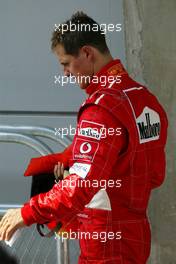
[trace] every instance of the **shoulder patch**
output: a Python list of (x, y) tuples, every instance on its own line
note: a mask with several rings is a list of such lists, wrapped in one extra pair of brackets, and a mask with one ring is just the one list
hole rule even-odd
[(120, 75), (127, 74), (127, 73), (123, 67), (122, 64), (118, 64), (114, 65), (110, 68), (109, 68), (107, 72), (108, 76), (115, 76)]
[(145, 143), (150, 141), (157, 140), (159, 139), (161, 126), (159, 114), (155, 111), (149, 108), (150, 107), (145, 107), (140, 115), (136, 120), (138, 130), (139, 134), (140, 144)]

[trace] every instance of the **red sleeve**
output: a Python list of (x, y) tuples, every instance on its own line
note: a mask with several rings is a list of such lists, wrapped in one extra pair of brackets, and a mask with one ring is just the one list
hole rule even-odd
[[(83, 210), (84, 206), (89, 203), (92, 198), (101, 187), (93, 187), (92, 181), (96, 179), (98, 181), (102, 179), (108, 180), (113, 171), (114, 167), (119, 157), (121, 151), (126, 148), (127, 140), (127, 134), (125, 129), (118, 120), (115, 119), (109, 112), (97, 105), (92, 105), (85, 109), (82, 113), (78, 124), (77, 131), (73, 141), (72, 156), (71, 160), (70, 175), (58, 184), (55, 184), (49, 192), (38, 195), (34, 197), (27, 203), (23, 207), (21, 211), (22, 212), (22, 216), (26, 225), (30, 225), (34, 223), (43, 223), (54, 220), (64, 222), (68, 222), (77, 215), (76, 214)], [(90, 183), (89, 187), (84, 184), (83, 183), (88, 180)], [(100, 133), (99, 128), (104, 128), (104, 134)], [(111, 128), (111, 134), (107, 133), (109, 128)], [(80, 134), (78, 128), (83, 127)], [(112, 128), (115, 131), (112, 136)], [(119, 136), (119, 128), (121, 132)]]
[(54, 171), (54, 167), (58, 161), (61, 161), (66, 169), (68, 166), (68, 162), (70, 158), (71, 154), (71, 150), (72, 146), (71, 145), (67, 147), (63, 152), (59, 153), (52, 154), (45, 156), (34, 158), (31, 159), (29, 164), (25, 172), (24, 171), (24, 176), (28, 176), (40, 174), (45, 173), (51, 173)]

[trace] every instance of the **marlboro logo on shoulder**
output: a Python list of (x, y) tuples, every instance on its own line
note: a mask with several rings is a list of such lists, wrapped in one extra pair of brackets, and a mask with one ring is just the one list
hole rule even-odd
[(136, 121), (140, 139), (140, 144), (155, 140), (158, 140), (160, 136), (161, 124), (159, 114), (155, 111), (149, 108), (150, 107), (145, 107), (142, 113), (137, 119)]

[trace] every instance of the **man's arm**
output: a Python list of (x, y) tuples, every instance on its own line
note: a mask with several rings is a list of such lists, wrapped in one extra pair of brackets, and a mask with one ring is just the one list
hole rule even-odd
[[(122, 150), (126, 148), (127, 136), (126, 131), (118, 121), (108, 112), (98, 106), (94, 105), (85, 109), (80, 118), (78, 126), (80, 128), (82, 127), (81, 133), (77, 133), (74, 138), (72, 146), (72, 159), (73, 163), (70, 169), (70, 175), (58, 184), (55, 184), (49, 192), (38, 195), (30, 199), (31, 200), (22, 207), (21, 212), (25, 225), (30, 225), (34, 223), (41, 223), (41, 224), (52, 221), (60, 221), (66, 223), (70, 221), (78, 213), (83, 210), (84, 206), (89, 203), (93, 197), (101, 188), (101, 186), (93, 187), (93, 181), (96, 180), (98, 184), (103, 179), (108, 180), (113, 173), (113, 168), (117, 161)], [(103, 128), (107, 135), (102, 137), (99, 130), (96, 134), (95, 128)], [(86, 181), (89, 181), (89, 187), (82, 184)], [(111, 135), (107, 134), (108, 128), (111, 128)], [(121, 127), (121, 134), (117, 133)], [(112, 129), (116, 132), (112, 136)]]
[(64, 167), (67, 168), (68, 166), (68, 162), (70, 158), (72, 149), (72, 145), (69, 145), (63, 152), (52, 154), (48, 154), (50, 155), (40, 157), (32, 158), (29, 163), (27, 168), (24, 173), (24, 176), (39, 175), (39, 174), (48, 173), (53, 173), (54, 169), (54, 167), (58, 162), (59, 161), (64, 164)]
[(91, 106), (82, 113), (78, 126), (81, 127), (82, 123), (86, 126), (83, 132), (88, 131), (88, 129), (90, 133), (94, 132), (96, 126), (104, 128), (107, 132), (108, 128), (112, 128), (116, 131), (117, 128), (121, 128), (121, 135), (111, 134), (97, 139), (98, 135), (90, 137), (84, 136), (77, 133), (73, 142), (72, 158), (74, 162), (73, 166), (70, 169), (70, 175), (60, 183), (53, 186), (52, 190), (44, 194), (41, 194), (31, 199), (29, 203), (26, 203), (22, 209), (22, 215), (26, 225), (30, 225), (36, 222), (41, 223), (58, 219), (65, 222), (68, 219), (80, 212), (84, 207), (92, 198), (101, 187), (94, 188), (85, 186), (79, 187), (83, 185), (81, 182), (86, 180), (90, 182), (91, 186), (93, 180), (99, 181), (102, 179), (108, 180), (113, 171), (114, 164), (118, 161), (119, 154), (126, 144), (126, 131), (118, 121), (108, 112), (98, 106)]

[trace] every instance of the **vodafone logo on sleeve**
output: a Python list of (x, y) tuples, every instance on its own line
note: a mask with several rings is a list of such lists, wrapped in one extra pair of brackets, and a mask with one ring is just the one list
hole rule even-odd
[(80, 151), (82, 154), (89, 153), (90, 152), (92, 148), (90, 143), (86, 142), (82, 143), (80, 147)]
[(85, 141), (85, 140), (78, 138), (75, 141), (73, 148), (73, 159), (76, 160), (81, 160), (88, 161), (92, 162), (93, 161), (97, 151), (98, 151), (99, 145), (99, 143), (97, 142), (92, 141), (88, 140)]

